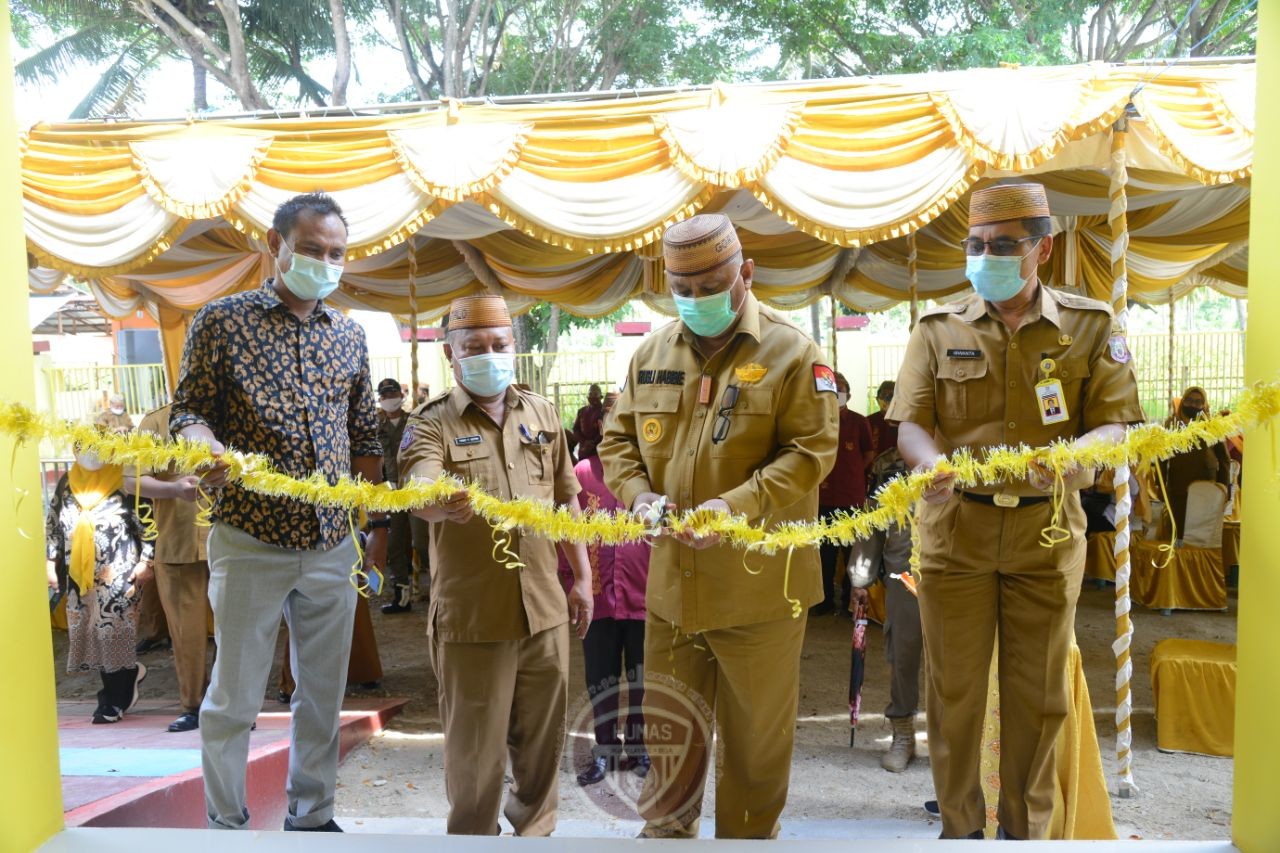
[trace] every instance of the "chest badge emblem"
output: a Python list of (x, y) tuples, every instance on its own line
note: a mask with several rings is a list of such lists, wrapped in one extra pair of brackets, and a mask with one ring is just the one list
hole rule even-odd
[(735, 375), (739, 382), (743, 384), (749, 384), (759, 382), (767, 374), (768, 368), (753, 362), (742, 366), (735, 368)]

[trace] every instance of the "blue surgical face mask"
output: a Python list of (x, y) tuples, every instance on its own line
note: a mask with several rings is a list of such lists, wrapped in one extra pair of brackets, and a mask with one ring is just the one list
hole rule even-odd
[(480, 397), (494, 397), (505, 392), (514, 379), (514, 355), (510, 353), (485, 353), (458, 359), (462, 385), (473, 394)]
[(732, 305), (732, 287), (722, 292), (703, 297), (684, 297), (673, 293), (673, 299), (680, 318), (696, 336), (713, 338), (723, 333), (735, 320), (737, 315)]
[(1013, 298), (1023, 289), (1029, 279), (1022, 276), (1021, 271), (1022, 262), (1035, 248), (1037, 242), (1029, 252), (1021, 256), (1000, 256), (988, 254), (966, 257), (966, 275), (973, 287), (980, 297), (989, 302), (1003, 302)]
[(323, 300), (337, 289), (344, 269), (342, 265), (333, 265), (307, 256), (294, 253), (288, 270), (281, 274), (282, 280), (291, 293), (302, 301)]

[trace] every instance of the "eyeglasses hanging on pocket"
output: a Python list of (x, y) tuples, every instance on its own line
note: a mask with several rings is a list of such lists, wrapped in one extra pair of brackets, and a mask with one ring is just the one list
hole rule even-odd
[(719, 444), (727, 438), (731, 425), (731, 415), (737, 404), (740, 391), (739, 386), (729, 384), (722, 395), (712, 438), (713, 444)]

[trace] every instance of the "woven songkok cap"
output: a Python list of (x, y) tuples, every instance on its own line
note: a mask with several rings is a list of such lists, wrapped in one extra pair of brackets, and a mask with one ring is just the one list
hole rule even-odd
[(502, 297), (493, 295), (481, 295), (457, 298), (450, 303), (448, 331), (477, 328), (512, 327), (512, 321), (507, 304)]
[(993, 186), (974, 192), (971, 197), (969, 207), (969, 227), (1022, 219), (1047, 217), (1051, 216), (1045, 188), (1039, 183), (1017, 183)]
[(742, 250), (736, 231), (731, 221), (721, 214), (701, 214), (667, 228), (663, 236), (663, 253), (666, 273), (679, 276), (694, 276), (707, 273), (738, 256)]

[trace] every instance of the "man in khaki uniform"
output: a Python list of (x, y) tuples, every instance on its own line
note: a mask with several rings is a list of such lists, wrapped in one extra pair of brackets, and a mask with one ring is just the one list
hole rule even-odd
[[(208, 567), (206, 545), (209, 528), (196, 525), (199, 478), (192, 476), (180, 476), (171, 470), (154, 474), (153, 492), (161, 490), (153, 500), (157, 539), (155, 545), (155, 578), (160, 602), (169, 627), (182, 712), (168, 728), (172, 733), (198, 729), (198, 713), (208, 683), (207, 658), (208, 632)], [(170, 439), (169, 421), (171, 404), (145, 415), (138, 429), (166, 440)]]
[[(508, 756), (514, 780), (504, 811), (519, 836), (547, 836), (555, 829), (558, 804), (558, 775), (566, 728), (569, 622), (581, 639), (590, 625), (593, 596), (585, 546), (562, 545), (575, 577), (568, 603), (558, 579), (556, 542), (511, 531), (506, 544), (495, 548), (495, 532), (485, 520), (473, 516), (466, 491), (458, 491), (447, 502), (415, 513), (430, 522), (433, 572), (428, 631), (432, 663), (438, 682), (445, 741), (446, 792), (451, 806), (446, 826), (450, 834), (496, 835)], [(529, 498), (578, 510), (574, 498), (580, 490), (556, 407), (544, 397), (514, 387), (514, 342), (508, 308), (499, 296), (457, 298), (451, 305), (446, 347), (458, 386), (416, 408), (406, 428), (400, 451), (401, 481), (453, 475), (501, 499)]]
[(126, 409), (126, 404), (123, 395), (116, 393), (109, 396), (108, 408), (100, 413), (95, 421), (96, 425), (113, 433), (124, 434), (132, 431), (136, 427)]
[[(391, 513), (388, 541), (387, 582), (390, 588), (391, 602), (382, 605), (382, 613), (389, 615), (410, 612), (412, 608), (412, 560), (411, 514), (407, 513)], [(403, 393), (400, 383), (391, 377), (381, 381), (377, 387), (380, 411), (378, 417), (378, 438), (383, 450), (382, 461), (384, 481), (395, 488), (399, 478), (398, 452), (408, 420), (408, 414), (403, 408)]]
[[(1077, 490), (1093, 481), (1089, 471), (1068, 471), (1060, 515), (1050, 495), (1055, 486), (1053, 473), (1035, 466), (1028, 480), (955, 492), (953, 475), (936, 475), (920, 520), (922, 559), (920, 609), (928, 664), (928, 727), (932, 769), (946, 838), (981, 837), (985, 821), (979, 762), (988, 668), (998, 632), (1001, 732), (999, 825), (1006, 838), (1044, 839), (1054, 804), (1056, 741), (1068, 709), (1067, 663), (1084, 560), (1085, 521)], [(1043, 446), (1058, 438), (1081, 444), (1122, 440), (1125, 425), (1144, 419), (1124, 337), (1113, 334), (1111, 312), (1105, 304), (1041, 287), (1036, 268), (1049, 258), (1053, 243), (1045, 189), (1036, 183), (990, 187), (972, 194), (969, 235), (963, 243), (975, 296), (925, 313), (912, 334), (887, 419), (899, 423), (899, 447), (906, 462), (918, 470), (931, 469), (939, 455), (964, 447), (981, 457), (984, 449), (1000, 445)], [(1041, 545), (1045, 530), (1056, 544)]]
[[(634, 357), (599, 450), (609, 488), (627, 508), (655, 516), (696, 507), (743, 515), (753, 523), (811, 522), (818, 517), (817, 488), (834, 464), (838, 435), (835, 375), (808, 336), (759, 303), (750, 292), (754, 263), (744, 259), (733, 224), (722, 215), (700, 215), (670, 228), (663, 237), (666, 277), (682, 320), (654, 332)], [(804, 635), (804, 609), (823, 599), (817, 549), (767, 556), (739, 551), (711, 537), (681, 535), (655, 539), (646, 596), (645, 693), (646, 742), (653, 762), (639, 802), (646, 837), (696, 837), (713, 725), (718, 726), (716, 836), (727, 838), (774, 838), (788, 788), (798, 696), (799, 658)]]

